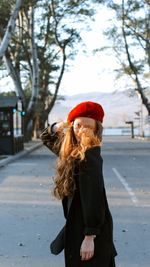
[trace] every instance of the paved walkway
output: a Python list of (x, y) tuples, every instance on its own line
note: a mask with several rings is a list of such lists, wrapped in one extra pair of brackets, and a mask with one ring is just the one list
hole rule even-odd
[(14, 155), (0, 155), (0, 167), (2, 167), (13, 161), (17, 160), (17, 159), (22, 157), (23, 156), (24, 156), (29, 153), (30, 153), (38, 148), (42, 146), (42, 143), (40, 139), (36, 139), (34, 140), (34, 139), (28, 142), (24, 143), (24, 150)]

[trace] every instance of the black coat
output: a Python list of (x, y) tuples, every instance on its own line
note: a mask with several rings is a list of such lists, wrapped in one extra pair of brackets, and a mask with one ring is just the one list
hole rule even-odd
[[(74, 176), (76, 187), (74, 194), (72, 198), (65, 197), (62, 201), (64, 213), (66, 220), (66, 224), (64, 230), (64, 242), (65, 264), (66, 267), (115, 267), (114, 257), (117, 255), (113, 242), (113, 223), (106, 196), (102, 169), (103, 161), (100, 152), (100, 148), (98, 145), (87, 150), (85, 154), (85, 159), (81, 162), (75, 161)], [(94, 257), (87, 261), (81, 261), (80, 252), (80, 247), (85, 235), (97, 235), (94, 240), (95, 246)], [(58, 138), (57, 134), (48, 133), (46, 128), (41, 135), (42, 142), (50, 149), (57, 154), (58, 154), (54, 145)]]

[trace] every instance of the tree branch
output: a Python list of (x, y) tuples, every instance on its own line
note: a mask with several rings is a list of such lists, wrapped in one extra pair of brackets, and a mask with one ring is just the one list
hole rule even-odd
[(59, 75), (57, 83), (56, 82), (55, 92), (49, 106), (48, 107), (45, 111), (46, 115), (46, 119), (47, 117), (47, 116), (52, 109), (55, 103), (58, 93), (58, 92), (62, 79), (65, 69), (66, 57), (65, 49), (64, 47), (63, 52), (62, 64), (61, 68), (60, 75)]
[(47, 21), (46, 30), (45, 39), (44, 42), (45, 40), (44, 46), (45, 51), (46, 49), (46, 47), (48, 43), (48, 40), (50, 32), (50, 22), (51, 14), (51, 10), (50, 6), (48, 6), (48, 10), (49, 10), (47, 17)]
[(6, 50), (7, 50), (9, 43), (11, 39), (12, 34), (15, 28), (15, 25), (18, 14), (23, 2), (23, 0), (17, 0), (15, 6), (14, 10), (9, 20), (6, 31), (0, 46), (0, 58), (4, 55)]
[(147, 97), (144, 95), (143, 90), (143, 89), (139, 80), (138, 75), (138, 71), (137, 69), (132, 62), (129, 51), (129, 49), (126, 36), (125, 27), (125, 17), (124, 4), (124, 0), (122, 0), (122, 32), (124, 40), (126, 53), (127, 54), (127, 58), (129, 63), (129, 65), (135, 77), (135, 81), (137, 85), (137, 90), (139, 93), (141, 97), (143, 103), (147, 109), (147, 110), (150, 116), (150, 102), (149, 104)]
[(39, 80), (38, 62), (37, 53), (37, 47), (35, 43), (34, 28), (34, 7), (31, 7), (31, 19), (32, 23), (31, 28), (31, 37), (32, 55), (33, 64), (32, 71), (33, 69), (32, 76), (32, 93), (31, 98), (29, 102), (27, 110), (26, 123), (27, 124), (30, 119), (31, 116), (33, 111), (34, 111), (36, 103), (38, 98)]

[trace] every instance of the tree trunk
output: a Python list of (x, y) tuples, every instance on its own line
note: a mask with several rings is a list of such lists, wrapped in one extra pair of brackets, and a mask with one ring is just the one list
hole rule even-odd
[(11, 39), (12, 34), (15, 28), (15, 25), (18, 14), (23, 2), (23, 0), (17, 0), (15, 6), (14, 10), (9, 20), (6, 31), (0, 46), (0, 59), (4, 55), (6, 50), (7, 50), (9, 43)]
[(32, 93), (31, 98), (28, 105), (26, 113), (25, 122), (25, 135), (27, 132), (30, 133), (30, 138), (32, 137), (31, 134), (32, 132), (34, 112), (38, 97), (39, 81), (38, 61), (37, 54), (37, 47), (35, 43), (34, 28), (34, 9), (35, 8), (31, 7), (31, 39), (32, 57), (33, 64), (32, 69)]
[(23, 91), (21, 83), (20, 78), (17, 73), (17, 72), (14, 67), (12, 61), (8, 50), (6, 50), (6, 51), (3, 58), (4, 58), (5, 63), (7, 67), (8, 72), (12, 79), (15, 87), (15, 91), (17, 96), (21, 99), (24, 107), (25, 107), (25, 98), (24, 91)]

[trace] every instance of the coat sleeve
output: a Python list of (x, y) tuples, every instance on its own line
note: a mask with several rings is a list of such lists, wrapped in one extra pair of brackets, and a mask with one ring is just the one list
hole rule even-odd
[(101, 226), (103, 225), (105, 217), (105, 204), (103, 191), (104, 189), (104, 184), (102, 170), (102, 161), (103, 161), (100, 155), (100, 147), (96, 146), (89, 149), (85, 152), (85, 159), (80, 163), (79, 180), (79, 186), (81, 202), (82, 209), (83, 213), (84, 227), (84, 235), (98, 235), (100, 234)]
[(57, 155), (59, 154), (59, 149), (60, 151), (61, 144), (63, 137), (62, 135), (56, 133), (52, 133), (50, 124), (49, 126), (44, 129), (41, 134), (40, 137), (44, 145), (54, 153)]

